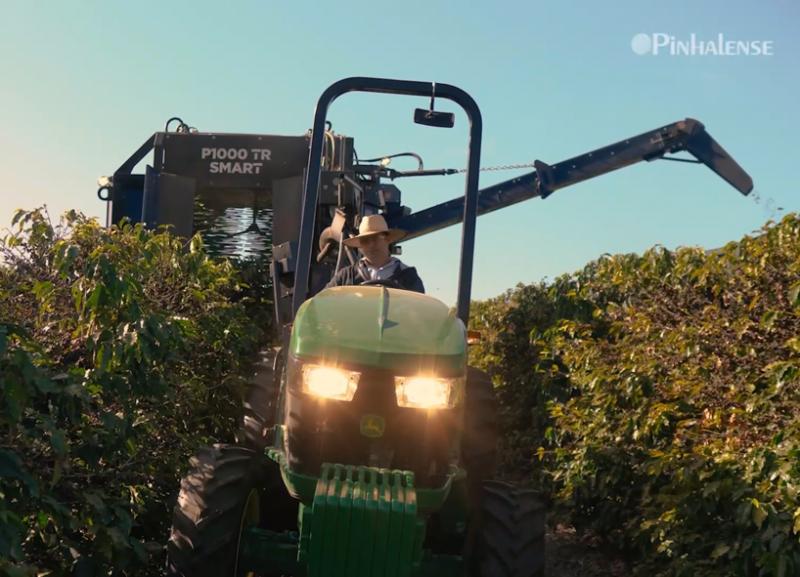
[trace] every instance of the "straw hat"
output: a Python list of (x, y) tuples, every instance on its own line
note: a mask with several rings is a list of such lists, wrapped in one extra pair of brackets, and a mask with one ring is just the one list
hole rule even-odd
[(395, 243), (405, 237), (407, 233), (399, 229), (389, 229), (384, 217), (380, 215), (370, 215), (362, 218), (359, 225), (359, 234), (343, 241), (344, 244), (351, 247), (360, 247), (360, 239), (371, 236), (383, 233), (387, 234), (389, 244)]

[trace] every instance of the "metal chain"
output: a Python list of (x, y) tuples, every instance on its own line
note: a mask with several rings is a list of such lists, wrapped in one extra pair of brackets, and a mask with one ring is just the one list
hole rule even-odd
[[(535, 167), (534, 163), (528, 163), (524, 164), (514, 164), (502, 165), (487, 167), (481, 167), (480, 170), (481, 172), (488, 171), (498, 171), (519, 169), (526, 168), (533, 168)], [(467, 168), (463, 168), (458, 170), (459, 173), (463, 173), (467, 172)]]

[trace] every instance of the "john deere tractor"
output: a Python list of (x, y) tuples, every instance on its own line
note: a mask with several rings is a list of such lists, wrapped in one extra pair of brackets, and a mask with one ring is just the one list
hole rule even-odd
[[(491, 378), (468, 364), (468, 325), (476, 216), (531, 198), (544, 198), (556, 190), (642, 160), (656, 160), (685, 150), (745, 195), (752, 189), (752, 180), (694, 119), (683, 120), (550, 166), (537, 160), (529, 174), (478, 190), (482, 122), (478, 107), (467, 93), (449, 84), (352, 77), (331, 85), (319, 99), (311, 132), (301, 136), (200, 133), (180, 122), (178, 130), (155, 133), (113, 176), (104, 180), (99, 195), (109, 202), (109, 222), (125, 217), (152, 225), (171, 224), (180, 235), (251, 212), (252, 222), (239, 232), (229, 230), (221, 235), (233, 250), (257, 246), (263, 209), (272, 217), (266, 250), (271, 250), (271, 273), (280, 346), (271, 367), (266, 367), (250, 393), (243, 433), (238, 444), (217, 445), (199, 451), (181, 484), (168, 545), (168, 574), (195, 577), (255, 575), (416, 577), (429, 576), (525, 577), (544, 575), (544, 506), (533, 491), (494, 480), (497, 437), (496, 407)], [(388, 157), (359, 162), (351, 138), (334, 133), (325, 121), (330, 103), (350, 91), (401, 94), (431, 99), (429, 106), (415, 110), (414, 122), (433, 127), (453, 127), (454, 114), (435, 109), (436, 99), (451, 100), (464, 109), (470, 125), (464, 196), (414, 213), (402, 204), (396, 179), (460, 173), (458, 169), (424, 169), (400, 171), (389, 168)], [(399, 289), (390, 282), (373, 282), (358, 286), (323, 288), (336, 271), (359, 256), (341, 242), (356, 230), (364, 215), (382, 214), (393, 228), (405, 230), (408, 240), (459, 222), (463, 223), (457, 302), (454, 310), (432, 297)], [(153, 149), (155, 158), (144, 174), (132, 174), (132, 168)]]

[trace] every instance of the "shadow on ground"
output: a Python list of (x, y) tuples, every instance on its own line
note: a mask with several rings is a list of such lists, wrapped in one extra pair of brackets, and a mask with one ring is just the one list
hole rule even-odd
[(574, 528), (560, 524), (553, 528), (548, 528), (546, 544), (547, 565), (546, 576), (554, 577), (629, 577), (632, 573), (622, 557), (616, 552), (600, 544), (599, 540), (580, 536), (576, 532)]

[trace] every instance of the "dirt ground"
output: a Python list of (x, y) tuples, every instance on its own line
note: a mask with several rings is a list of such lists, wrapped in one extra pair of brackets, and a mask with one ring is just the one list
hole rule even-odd
[(630, 577), (631, 573), (628, 567), (622, 558), (614, 552), (602, 547), (595, 539), (583, 538), (577, 535), (574, 528), (563, 525), (558, 525), (554, 528), (548, 528), (546, 546), (546, 577)]

